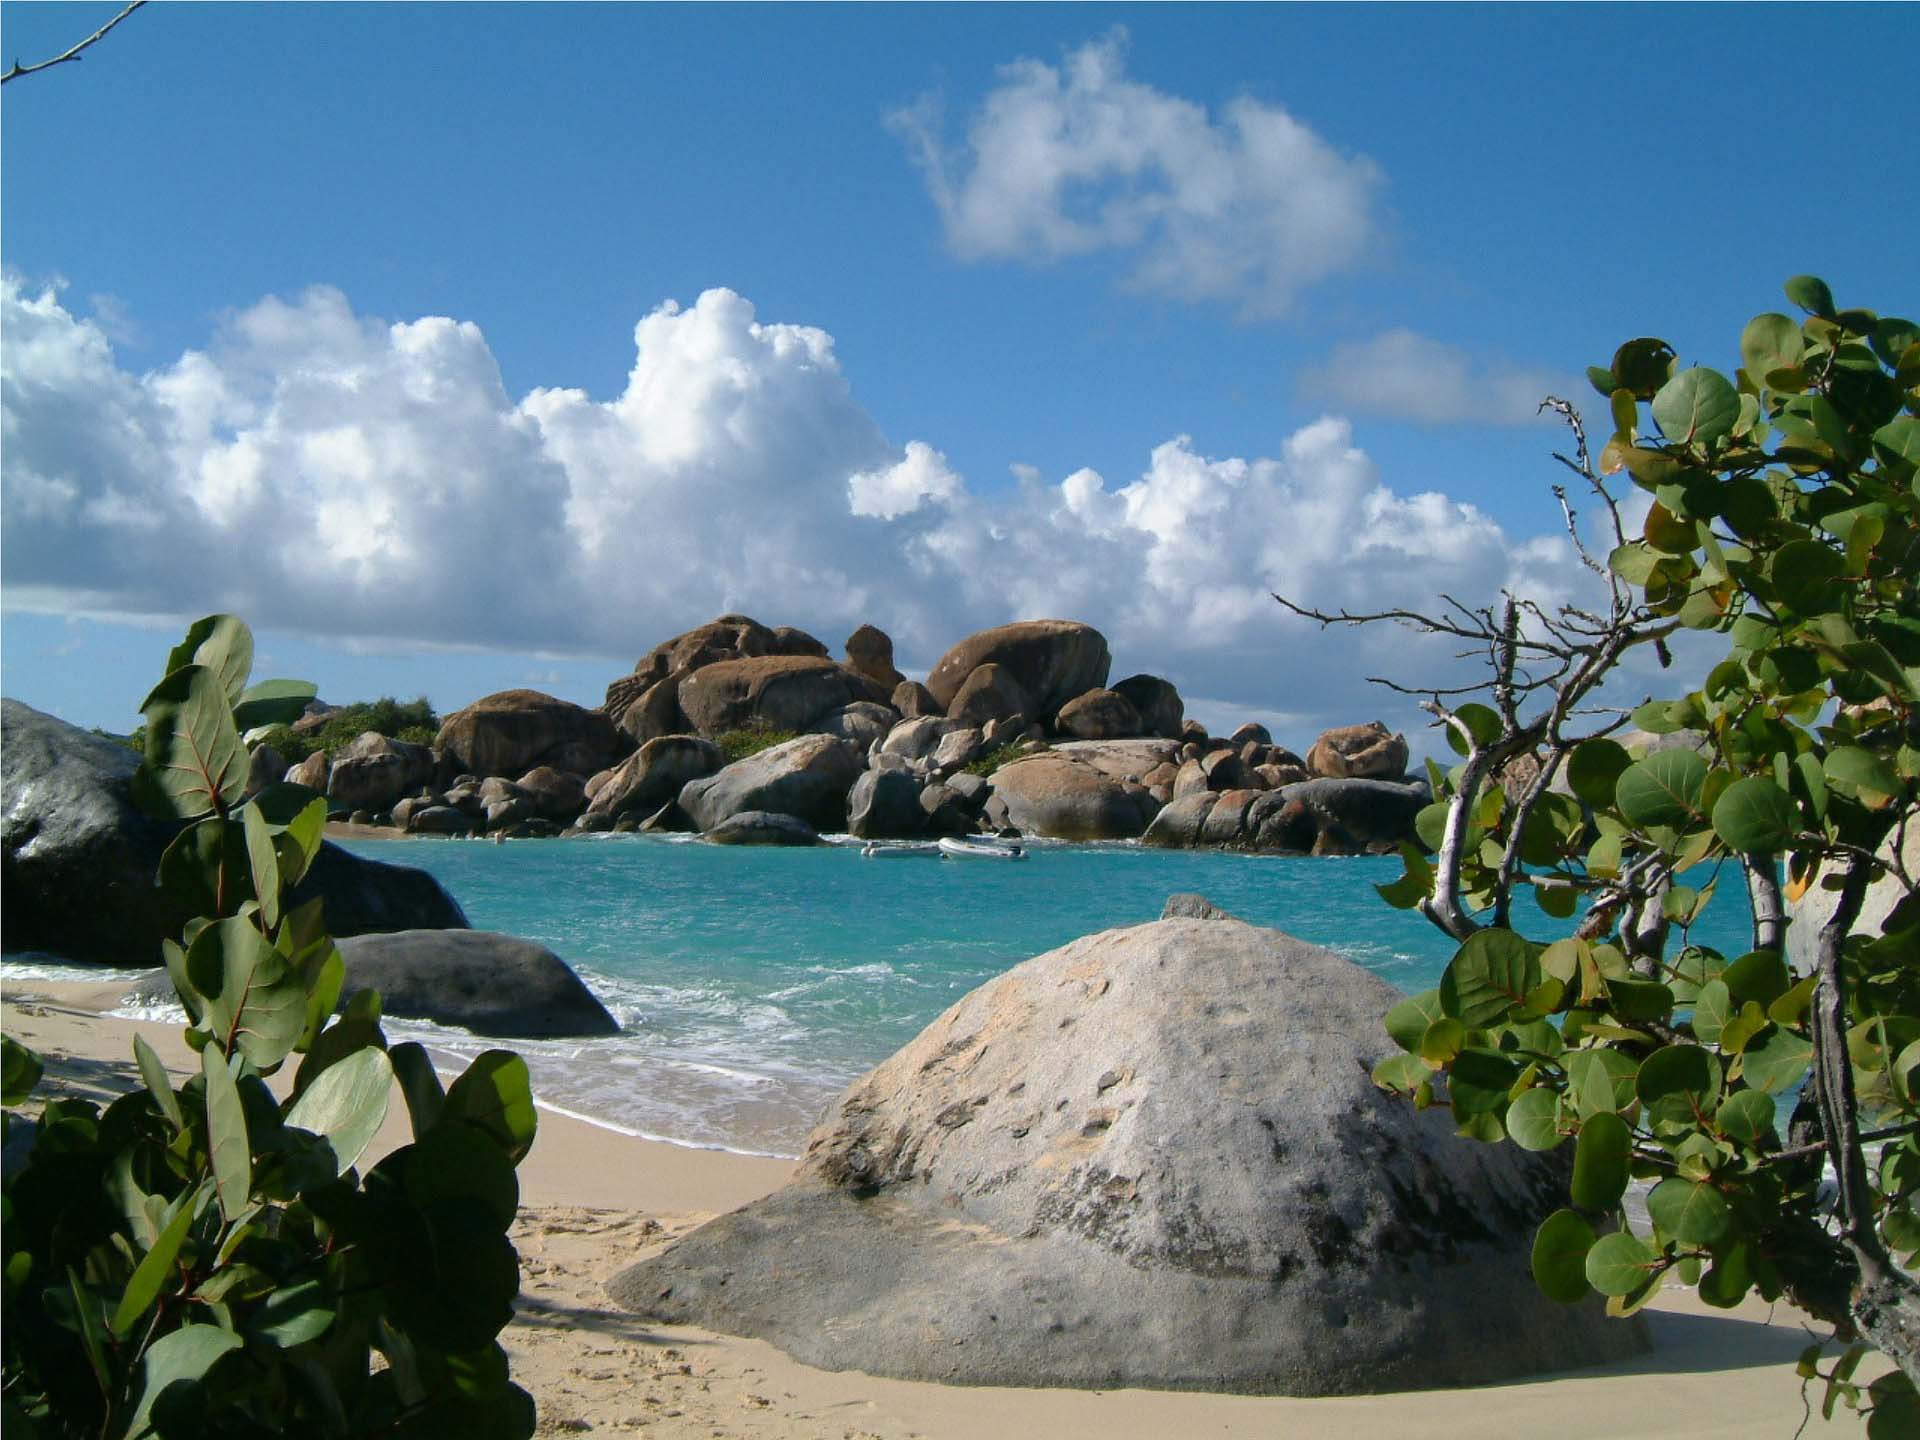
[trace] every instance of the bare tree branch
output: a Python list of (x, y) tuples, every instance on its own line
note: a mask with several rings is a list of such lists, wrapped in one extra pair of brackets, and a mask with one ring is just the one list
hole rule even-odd
[(145, 4), (147, 0), (132, 0), (126, 7), (99, 29), (60, 55), (31, 65), (22, 65), (17, 58), (12, 67), (0, 76), (0, 84), (71, 61), (78, 61), (84, 58), (82, 52), (99, 41), (108, 33)]

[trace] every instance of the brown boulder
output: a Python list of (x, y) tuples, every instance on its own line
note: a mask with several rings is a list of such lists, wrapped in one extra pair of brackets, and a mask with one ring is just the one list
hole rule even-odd
[(1184, 720), (1184, 704), (1176, 688), (1167, 680), (1148, 674), (1138, 674), (1119, 681), (1111, 688), (1132, 703), (1140, 718), (1141, 733), (1167, 739), (1181, 739)]
[(1002, 802), (1010, 822), (1024, 833), (1074, 840), (1123, 839), (1139, 836), (1152, 818), (1157, 804), (1144, 788), (1112, 778), (1091, 767), (1054, 752), (1045, 752), (1001, 766), (991, 777), (992, 794)]
[(831, 652), (825, 644), (808, 632), (792, 626), (781, 626), (773, 628), (773, 653), (777, 655), (831, 658)]
[(927, 687), (939, 703), (949, 708), (967, 680), (981, 665), (998, 664), (1010, 671), (1030, 699), (1024, 713), (1045, 723), (1075, 696), (1106, 686), (1111, 661), (1106, 640), (1097, 630), (1075, 621), (1036, 620), (1018, 622), (978, 632), (951, 648), (928, 676)]
[(330, 758), (324, 751), (316, 751), (289, 769), (284, 777), (286, 783), (301, 785), (322, 794), (326, 792), (331, 763)]
[(893, 663), (893, 644), (889, 635), (870, 624), (864, 624), (847, 637), (845, 644), (846, 658), (844, 662), (846, 668), (865, 677), (883, 688), (890, 696), (905, 680)]
[(709, 737), (752, 725), (774, 730), (799, 731), (808, 728), (830, 712), (867, 697), (863, 687), (856, 687), (847, 671), (830, 660), (808, 656), (766, 656), (718, 662), (695, 670), (679, 683), (678, 702), (692, 730)]
[(587, 803), (584, 782), (579, 775), (542, 765), (520, 777), (515, 783), (535, 812), (545, 818), (559, 822), (569, 822), (584, 810)]
[(946, 707), (947, 716), (963, 725), (979, 728), (996, 721), (1004, 721), (1012, 716), (1031, 714), (1029, 696), (1011, 669), (997, 663), (989, 662), (974, 669), (950, 698)]
[(519, 775), (542, 764), (552, 763), (557, 754), (579, 742), (567, 758), (575, 762), (569, 767), (587, 773), (614, 763), (632, 747), (603, 711), (591, 710), (531, 689), (515, 689), (488, 696), (448, 717), (443, 724), (434, 746), (444, 774), (463, 772), (496, 776)]
[(1364, 778), (1397, 779), (1405, 773), (1409, 750), (1404, 735), (1390, 733), (1382, 723), (1375, 721), (1367, 724), (1333, 728), (1323, 733), (1311, 748), (1306, 761), (1307, 768), (1316, 776), (1332, 778)]
[(1056, 728), (1062, 734), (1088, 740), (1105, 740), (1140, 736), (1144, 730), (1140, 713), (1123, 695), (1112, 689), (1093, 689), (1077, 697), (1061, 708), (1056, 719)]
[(914, 718), (944, 715), (944, 710), (924, 685), (917, 681), (903, 680), (890, 695), (890, 705), (905, 718)]
[(714, 743), (691, 735), (672, 735), (652, 738), (612, 771), (593, 796), (586, 813), (616, 819), (628, 813), (650, 814), (675, 798), (689, 781), (715, 773), (724, 763), (724, 755)]

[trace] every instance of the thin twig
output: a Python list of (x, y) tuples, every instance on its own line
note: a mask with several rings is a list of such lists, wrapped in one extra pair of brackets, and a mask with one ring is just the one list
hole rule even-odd
[(0, 84), (70, 61), (77, 61), (83, 58), (82, 52), (99, 41), (109, 32), (146, 3), (146, 0), (132, 0), (127, 6), (98, 30), (60, 55), (48, 60), (24, 66), (16, 59), (12, 67), (0, 77)]

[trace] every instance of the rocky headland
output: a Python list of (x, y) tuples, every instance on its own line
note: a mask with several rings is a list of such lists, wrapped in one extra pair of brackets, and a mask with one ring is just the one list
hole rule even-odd
[(256, 751), (257, 782), (285, 779), (327, 794), (340, 816), (393, 825), (412, 834), (537, 836), (596, 831), (691, 830), (731, 844), (797, 844), (840, 831), (867, 840), (914, 840), (982, 833), (1325, 855), (1388, 851), (1413, 835), (1413, 818), (1431, 799), (1425, 779), (1407, 777), (1408, 743), (1376, 722), (1327, 730), (1298, 753), (1253, 723), (1218, 737), (1188, 717), (1173, 683), (1144, 673), (1113, 680), (1109, 643), (1091, 626), (1067, 620), (1029, 620), (987, 629), (960, 640), (919, 683), (900, 674), (886, 633), (865, 624), (847, 638), (840, 656), (805, 631), (728, 614), (658, 644), (591, 709), (525, 688), (492, 694), (446, 717), (431, 746), (366, 733), (331, 758), (318, 752), (295, 767)]

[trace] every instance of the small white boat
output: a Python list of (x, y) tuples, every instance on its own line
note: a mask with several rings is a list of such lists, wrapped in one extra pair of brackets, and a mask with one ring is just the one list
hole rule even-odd
[(942, 837), (938, 842), (939, 852), (945, 857), (962, 859), (1025, 860), (1027, 851), (1017, 842), (1004, 842), (982, 838), (966, 838)]
[(908, 844), (888, 844), (868, 842), (861, 849), (862, 858), (877, 859), (924, 858), (935, 856), (938, 852), (927, 847)]

